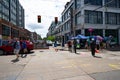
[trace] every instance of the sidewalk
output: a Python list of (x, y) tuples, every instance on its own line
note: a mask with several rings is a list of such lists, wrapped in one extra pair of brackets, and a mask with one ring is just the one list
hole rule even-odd
[[(120, 60), (120, 52), (118, 48), (120, 47), (117, 47), (117, 49), (113, 48), (114, 49), (108, 49), (110, 50), (106, 49), (100, 50), (100, 52), (99, 53), (95, 53), (95, 55), (100, 57), (103, 58), (113, 59)], [(91, 56), (91, 51), (87, 49), (77, 49), (77, 53), (80, 54)], [(62, 49), (64, 51), (68, 51), (69, 52), (67, 47), (63, 47), (63, 49), (60, 45), (58, 48), (60, 51)], [(74, 52), (75, 51), (71, 52), (74, 53)], [(52, 47), (51, 46), (51, 48), (52, 48)]]
[[(93, 58), (90, 53), (89, 51), (85, 50), (81, 50), (77, 51), (81, 54), (77, 54), (71, 53), (64, 48), (66, 50), (56, 52), (53, 47), (50, 47), (49, 50), (36, 50), (35, 55), (29, 62), (25, 67), (23, 71), (20, 74), (16, 80), (49, 80), (97, 80), (90, 76), (90, 75), (98, 73), (102, 73), (111, 71), (116, 70), (120, 70), (120, 67), (119, 60), (114, 59), (102, 58)], [(101, 51), (101, 54), (97, 54), (97, 55), (104, 56), (105, 53), (106, 56), (107, 52), (103, 53)], [(61, 49), (60, 46), (59, 49)], [(109, 50), (108, 52), (109, 53)], [(113, 58), (113, 55), (112, 56)], [(98, 64), (99, 63), (101, 64)]]
[[(76, 66), (73, 62), (73, 61), (66, 60), (66, 58), (62, 56), (63, 55), (59, 53), (61, 53), (61, 51), (57, 52), (55, 52), (51, 47), (51, 50), (43, 51), (43, 52), (39, 54), (39, 52), (38, 50), (35, 54), (37, 55), (35, 56), (34, 56), (21, 73), (16, 80), (95, 80), (92, 78), (85, 72), (79, 67)], [(62, 53), (63, 53), (65, 54), (70, 52), (66, 51), (62, 51)], [(78, 55), (72, 54), (70, 55), (72, 56), (76, 56)], [(49, 52), (50, 51), (52, 52)]]

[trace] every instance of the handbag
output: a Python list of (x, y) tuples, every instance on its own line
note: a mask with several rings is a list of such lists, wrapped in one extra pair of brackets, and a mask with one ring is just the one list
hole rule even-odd
[(95, 49), (95, 53), (99, 53), (99, 50)]

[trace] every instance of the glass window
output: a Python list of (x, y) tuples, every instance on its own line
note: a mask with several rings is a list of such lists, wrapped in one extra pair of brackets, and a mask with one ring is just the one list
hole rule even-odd
[(102, 7), (102, 0), (84, 0), (85, 5), (86, 4), (97, 5), (101, 5)]
[(81, 0), (75, 0), (75, 8), (77, 9), (81, 7)]
[(77, 25), (81, 23), (81, 17), (80, 19), (81, 13), (82, 12), (80, 12), (76, 14), (75, 19), (75, 24)]
[(70, 27), (70, 21), (68, 21), (68, 28), (70, 31), (71, 27), (70, 29), (71, 25)]
[(7, 7), (9, 7), (9, 0), (3, 0), (4, 5)]
[(2, 4), (0, 2), (0, 13), (2, 10)]
[(120, 24), (120, 13), (114, 13), (106, 12), (105, 15), (105, 23), (108, 24)]
[(10, 27), (3, 25), (2, 26), (2, 35), (5, 36), (9, 36), (10, 34)]
[(98, 24), (102, 24), (103, 22), (102, 12), (98, 11), (93, 11), (85, 10), (85, 23)]
[(14, 29), (11, 29), (11, 34), (14, 38), (15, 37), (19, 36), (19, 31)]
[(117, 16), (117, 24), (120, 25), (120, 13), (118, 13)]
[(0, 18), (2, 18), (2, 13), (0, 13)]
[(109, 0), (105, 0), (105, 4), (108, 4), (105, 6), (110, 7), (120, 8), (120, 0), (111, 0), (113, 1)]

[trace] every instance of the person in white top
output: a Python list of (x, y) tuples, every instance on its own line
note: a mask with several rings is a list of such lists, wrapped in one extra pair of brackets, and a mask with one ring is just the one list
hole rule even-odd
[(97, 50), (99, 50), (100, 46), (100, 40), (98, 39), (97, 38), (96, 43)]

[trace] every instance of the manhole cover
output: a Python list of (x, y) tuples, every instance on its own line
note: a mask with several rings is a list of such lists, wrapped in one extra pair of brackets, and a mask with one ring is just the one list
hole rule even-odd
[(39, 52), (43, 52), (45, 51), (41, 51)]

